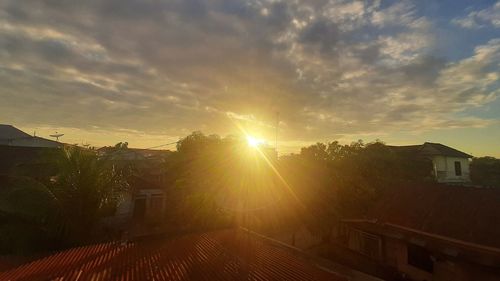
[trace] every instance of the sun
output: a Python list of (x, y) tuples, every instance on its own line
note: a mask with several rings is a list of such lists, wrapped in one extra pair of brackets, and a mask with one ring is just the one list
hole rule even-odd
[(255, 137), (251, 136), (246, 136), (247, 142), (248, 145), (253, 148), (257, 148), (260, 145), (264, 143), (264, 141)]

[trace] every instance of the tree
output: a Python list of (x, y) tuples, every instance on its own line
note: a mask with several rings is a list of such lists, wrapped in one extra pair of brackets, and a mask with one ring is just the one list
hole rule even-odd
[(28, 178), (12, 178), (7, 181), (7, 186), (1, 191), (0, 214), (3, 223), (0, 227), (1, 241), (13, 241), (11, 251), (18, 249), (25, 251), (42, 249), (32, 248), (24, 249), (13, 246), (21, 244), (32, 245), (34, 238), (14, 235), (21, 233), (26, 234), (26, 227), (31, 228), (33, 232), (38, 234), (35, 240), (46, 240), (45, 250), (76, 245), (88, 242), (95, 238), (95, 231), (97, 223), (115, 207), (128, 187), (123, 173), (115, 168), (109, 161), (98, 158), (95, 152), (74, 147), (62, 149), (52, 160), (57, 168), (57, 174), (44, 184)]
[(473, 158), (471, 162), (470, 167), (471, 181), (476, 184), (483, 186), (500, 188), (500, 159), (492, 157), (481, 157), (477, 158)]

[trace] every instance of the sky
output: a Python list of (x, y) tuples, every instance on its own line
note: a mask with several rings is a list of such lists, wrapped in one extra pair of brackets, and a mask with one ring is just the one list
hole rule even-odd
[(406, 1), (192, 0), (138, 0), (36, 1), (0, 0), (0, 123), (13, 125), (30, 133), (45, 137), (55, 132), (64, 133), (61, 141), (96, 146), (110, 145), (126, 140), (131, 147), (150, 147), (172, 142), (194, 131), (220, 135), (239, 134), (242, 130), (273, 143), (277, 124), (280, 153), (295, 152), (308, 144), (338, 140), (345, 144), (360, 139), (369, 142), (378, 139), (393, 145), (418, 144), (428, 141), (446, 144), (476, 156), (500, 156), (500, 1)]

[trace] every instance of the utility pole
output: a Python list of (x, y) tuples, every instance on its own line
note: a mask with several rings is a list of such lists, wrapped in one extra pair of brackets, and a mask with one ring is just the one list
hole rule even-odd
[(276, 118), (275, 135), (275, 146), (276, 156), (278, 159), (278, 139), (279, 123), (279, 114), (280, 114), (277, 110), (276, 114)]

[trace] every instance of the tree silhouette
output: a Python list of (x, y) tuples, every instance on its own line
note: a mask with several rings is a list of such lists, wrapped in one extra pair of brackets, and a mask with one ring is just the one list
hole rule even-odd
[(52, 160), (57, 169), (57, 174), (44, 183), (25, 177), (10, 177), (5, 180), (7, 184), (0, 192), (0, 218), (2, 222), (0, 226), (0, 234), (3, 251), (18, 251), (45, 250), (76, 245), (92, 241), (96, 225), (101, 218), (120, 201), (122, 194), (127, 190), (128, 186), (122, 173), (114, 168), (109, 162), (98, 158), (95, 152), (74, 147), (70, 147), (61, 150), (53, 156)]

